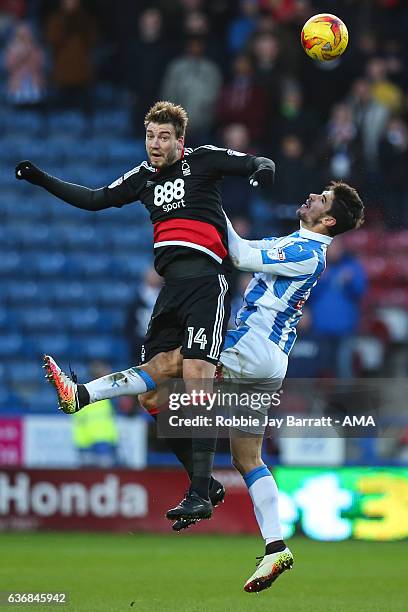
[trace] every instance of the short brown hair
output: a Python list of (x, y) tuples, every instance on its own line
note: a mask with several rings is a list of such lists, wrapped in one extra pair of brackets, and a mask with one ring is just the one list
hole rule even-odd
[(184, 137), (188, 121), (187, 113), (183, 107), (179, 105), (176, 105), (168, 101), (158, 101), (150, 108), (145, 117), (144, 124), (146, 129), (149, 123), (152, 122), (160, 124), (169, 123), (174, 126), (176, 135), (177, 138)]
[(359, 227), (364, 223), (364, 205), (356, 189), (341, 181), (332, 181), (326, 189), (332, 191), (334, 196), (329, 214), (336, 219), (336, 224), (328, 229), (331, 237)]

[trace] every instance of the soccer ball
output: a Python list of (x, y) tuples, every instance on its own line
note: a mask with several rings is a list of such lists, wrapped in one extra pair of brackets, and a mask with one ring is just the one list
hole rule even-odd
[(307, 55), (313, 59), (321, 61), (330, 61), (337, 58), (344, 53), (348, 43), (348, 31), (346, 26), (343, 21), (334, 15), (325, 13), (315, 15), (308, 20), (303, 27), (301, 33), (301, 43)]

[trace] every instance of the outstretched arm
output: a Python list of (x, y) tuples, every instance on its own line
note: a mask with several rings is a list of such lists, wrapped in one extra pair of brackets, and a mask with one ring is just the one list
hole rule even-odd
[(33, 164), (29, 161), (22, 161), (17, 165), (15, 175), (18, 180), (26, 180), (31, 183), (42, 187), (55, 196), (72, 205), (79, 208), (91, 211), (97, 211), (107, 208), (112, 205), (107, 199), (104, 188), (97, 189), (93, 189), (63, 181), (53, 176), (48, 174)]
[(263, 248), (258, 246), (254, 246), (254, 243), (263, 243), (269, 241), (247, 241), (243, 239), (237, 234), (228, 218), (226, 216), (228, 233), (228, 244), (230, 257), (235, 267), (243, 271), (263, 272), (281, 276), (292, 277), (302, 275), (308, 275), (313, 272), (318, 264), (318, 258), (314, 254), (302, 249), (299, 244), (294, 244), (280, 248), (274, 246), (274, 240), (270, 247)]
[(42, 187), (58, 198), (78, 208), (91, 211), (99, 211), (113, 206), (118, 207), (138, 200), (140, 192), (144, 185), (143, 177), (132, 171), (128, 173), (107, 187), (94, 189), (60, 180), (37, 167), (28, 160), (19, 163), (15, 170), (15, 175), (18, 180), (26, 180), (31, 183)]

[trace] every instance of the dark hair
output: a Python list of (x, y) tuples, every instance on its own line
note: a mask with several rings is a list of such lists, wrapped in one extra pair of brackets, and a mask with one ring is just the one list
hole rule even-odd
[(330, 236), (335, 236), (350, 230), (360, 227), (364, 222), (364, 205), (356, 189), (341, 181), (332, 181), (326, 189), (333, 191), (334, 197), (330, 210), (328, 213), (336, 219), (336, 224), (328, 228)]
[(185, 135), (186, 128), (188, 121), (188, 117), (186, 111), (182, 106), (174, 104), (168, 101), (158, 101), (150, 108), (145, 117), (144, 124), (146, 129), (149, 123), (152, 122), (160, 124), (169, 123), (173, 125), (175, 129), (176, 137), (179, 138)]

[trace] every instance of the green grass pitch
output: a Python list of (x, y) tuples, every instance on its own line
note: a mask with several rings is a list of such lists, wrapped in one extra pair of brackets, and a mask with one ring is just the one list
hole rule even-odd
[(3, 610), (64, 610), (68, 612), (108, 612), (125, 611), (152, 612), (229, 612), (277, 610), (297, 612), (372, 612), (405, 611), (408, 593), (406, 543), (370, 543), (360, 542), (320, 543), (301, 538), (291, 538), (290, 545), (295, 557), (294, 570), (283, 574), (271, 588), (259, 594), (248, 594), (243, 591), (243, 583), (253, 571), (256, 556), (263, 552), (261, 538), (238, 536), (205, 536), (191, 533), (167, 536), (130, 534), (44, 533), (0, 534), (1, 563), (0, 591), (49, 592), (69, 592), (69, 604), (1, 606)]

